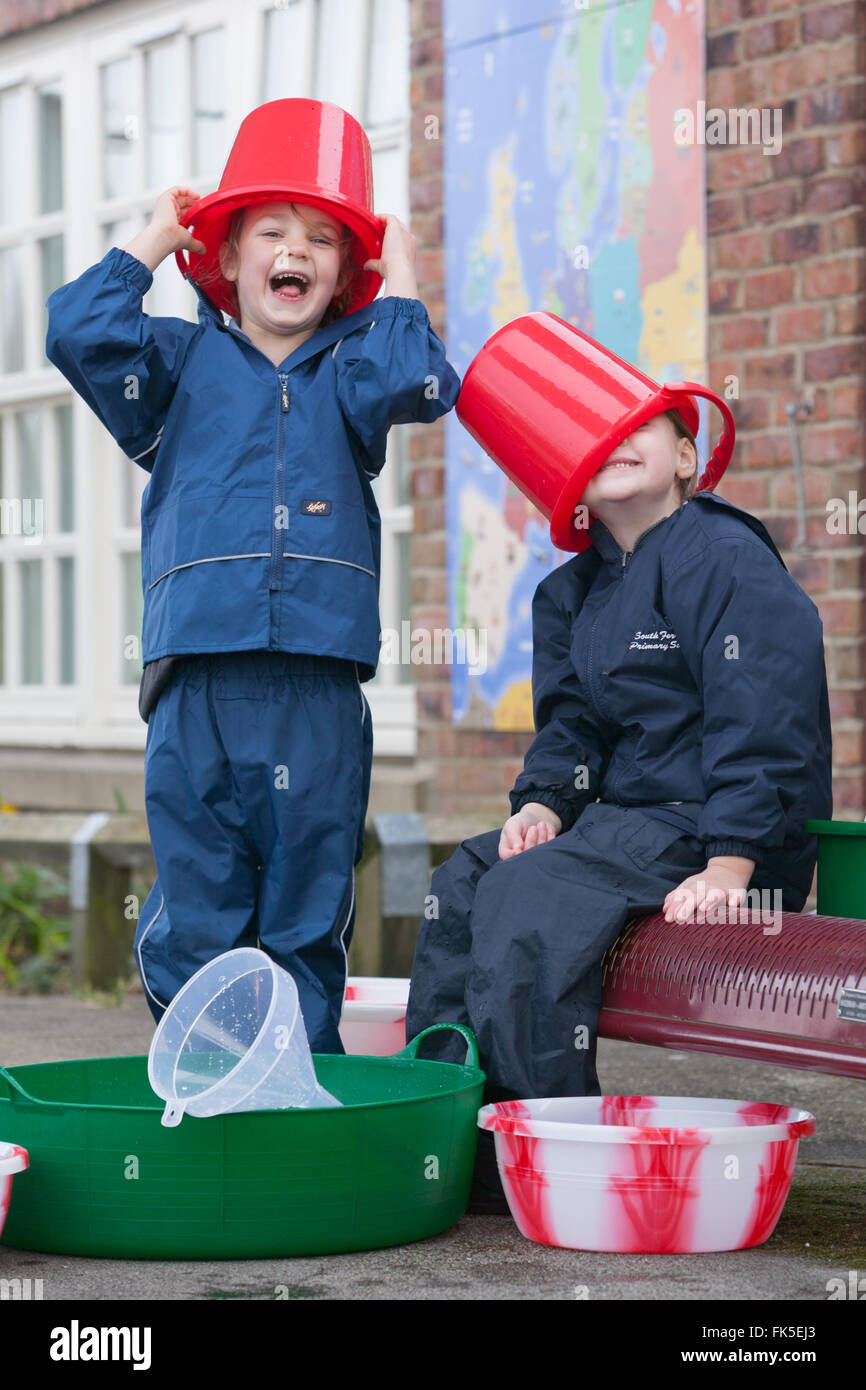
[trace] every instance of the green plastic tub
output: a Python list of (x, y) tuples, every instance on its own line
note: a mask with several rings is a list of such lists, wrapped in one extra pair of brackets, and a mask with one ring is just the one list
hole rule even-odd
[(866, 919), (866, 822), (824, 820), (817, 819), (804, 822), (805, 829), (818, 835), (817, 887), (817, 912), (822, 915), (860, 919)]
[[(429, 1028), (393, 1058), (314, 1055), (318, 1081), (344, 1103), (341, 1109), (274, 1110), (186, 1119), (176, 1128), (162, 1126), (163, 1103), (149, 1087), (146, 1055), (0, 1068), (0, 1138), (28, 1149), (31, 1167), (16, 1180), (2, 1242), (10, 1247), (83, 1256), (168, 1259), (254, 1258), (335, 1253), (395, 1245), (434, 1236), (455, 1224), (465, 1210), (471, 1185), (484, 1080), (473, 1033), (459, 1024)], [(454, 1026), (468, 1041), (465, 1065), (416, 1059), (418, 1044), (429, 1032)]]

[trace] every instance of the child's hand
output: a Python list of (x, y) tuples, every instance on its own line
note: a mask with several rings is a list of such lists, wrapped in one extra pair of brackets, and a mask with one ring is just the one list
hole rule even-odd
[(383, 215), (386, 226), (380, 258), (366, 260), (363, 268), (377, 273), (385, 279), (387, 295), (417, 299), (417, 284), (414, 271), (417, 239), (395, 215)]
[(195, 239), (189, 229), (180, 225), (180, 220), (190, 207), (199, 200), (199, 195), (192, 190), (181, 186), (176, 186), (164, 192), (157, 198), (149, 226), (154, 234), (165, 240), (171, 251), (186, 250), (202, 254), (206, 249), (205, 244)]
[(700, 923), (706, 920), (704, 914), (707, 908), (723, 906), (738, 909), (746, 900), (746, 891), (754, 866), (753, 861), (745, 859), (739, 863), (749, 865), (748, 869), (725, 865), (711, 861), (704, 870), (687, 878), (666, 896), (663, 906), (666, 921), (686, 922), (692, 918)]
[(523, 851), (552, 840), (561, 830), (561, 820), (553, 810), (539, 803), (527, 803), (520, 811), (506, 822), (502, 831), (499, 846), (499, 858), (505, 860)]

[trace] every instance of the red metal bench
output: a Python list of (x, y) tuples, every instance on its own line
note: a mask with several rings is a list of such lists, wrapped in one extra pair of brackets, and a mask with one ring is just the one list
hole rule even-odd
[[(717, 1054), (866, 1079), (866, 920), (781, 912), (775, 926), (767, 927), (759, 912), (744, 912), (735, 923), (668, 923), (661, 912), (632, 920), (604, 958), (604, 1005), (599, 1017), (599, 1035), (612, 1039)], [(846, 995), (843, 1008), (861, 1017), (839, 1017), (842, 990), (860, 992)]]

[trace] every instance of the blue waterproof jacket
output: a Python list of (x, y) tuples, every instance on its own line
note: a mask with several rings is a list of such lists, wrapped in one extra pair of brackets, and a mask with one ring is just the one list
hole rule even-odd
[(101, 260), (48, 297), (47, 355), (99, 417), (123, 451), (151, 474), (142, 498), (143, 662), (174, 654), (265, 649), (312, 653), (356, 661), (361, 680), (373, 676), (379, 655), (380, 520), (370, 483), (383, 466), (388, 427), (395, 423), (434, 421), (454, 406), (460, 382), (420, 300), (388, 296), (315, 332), (277, 367), (198, 288), (198, 322), (145, 315), (140, 304), (153, 279), (150, 269), (128, 252), (113, 246)]
[(626, 554), (600, 520), (589, 529), (592, 546), (553, 572), (539, 584), (533, 603), (533, 693), (536, 735), (511, 795), (513, 812), (531, 800), (553, 807), (568, 830), (590, 800), (642, 807), (704, 841), (707, 855), (742, 855), (757, 862), (753, 883), (760, 887), (791, 885), (808, 895), (817, 854), (817, 838), (803, 831), (805, 819), (831, 817), (831, 735), (821, 622), (816, 607), (790, 575), (762, 522), (712, 493), (701, 492), (646, 531)]

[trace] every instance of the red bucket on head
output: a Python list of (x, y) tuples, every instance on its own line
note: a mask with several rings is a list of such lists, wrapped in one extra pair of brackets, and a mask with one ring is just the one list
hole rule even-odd
[(585, 526), (575, 525), (575, 510), (589, 480), (610, 455), (638, 427), (654, 416), (675, 408), (694, 436), (699, 429), (698, 395), (712, 401), (724, 416), (723, 432), (695, 490), (713, 490), (729, 463), (735, 438), (734, 420), (726, 403), (709, 389), (689, 381), (660, 385), (558, 316), (542, 311), (521, 316), (494, 333), (471, 362), (465, 374), (456, 406), (457, 417), (490, 457), (549, 520), (552, 542), (562, 550), (583, 551), (590, 543)]
[[(202, 253), (176, 251), (176, 261), (182, 273), (202, 286), (219, 309), (234, 315), (237, 311), (234, 286), (221, 275), (218, 252), (227, 236), (232, 213), (241, 207), (275, 201), (304, 203), (324, 210), (345, 224), (354, 235), (353, 256), (357, 265), (380, 257), (385, 223), (373, 214), (373, 183), (370, 144), (362, 127), (352, 116), (332, 103), (303, 98), (290, 98), (267, 103), (250, 112), (241, 124), (226, 163), (217, 191), (197, 201), (181, 220), (208, 249)], [(359, 268), (352, 284), (348, 313), (359, 309), (373, 301), (382, 283), (382, 276)]]

